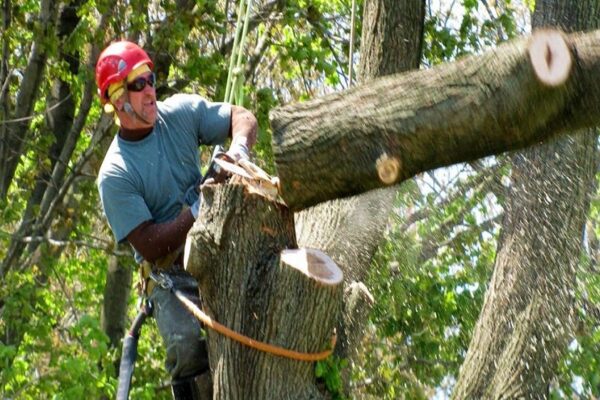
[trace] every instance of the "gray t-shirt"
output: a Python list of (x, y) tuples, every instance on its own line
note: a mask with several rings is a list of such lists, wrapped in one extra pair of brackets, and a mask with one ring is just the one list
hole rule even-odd
[[(123, 242), (131, 231), (145, 221), (161, 223), (176, 219), (185, 204), (190, 205), (197, 199), (197, 194), (193, 189), (201, 177), (200, 168), (199, 145), (223, 144), (227, 138), (230, 126), (231, 109), (229, 104), (209, 102), (198, 95), (179, 94), (157, 103), (158, 115), (153, 131), (141, 141), (125, 141), (117, 135), (113, 140), (101, 166), (97, 182), (102, 205), (109, 224), (118, 242)], [(136, 260), (141, 261), (141, 257), (136, 251)]]

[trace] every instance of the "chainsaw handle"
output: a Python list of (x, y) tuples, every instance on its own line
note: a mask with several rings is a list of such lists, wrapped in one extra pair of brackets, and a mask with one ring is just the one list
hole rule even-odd
[(217, 164), (216, 159), (220, 159), (225, 160), (231, 162), (235, 162), (226, 152), (223, 146), (217, 145), (213, 151), (210, 163), (206, 173), (202, 178), (200, 182), (200, 186), (210, 179), (217, 183), (223, 182), (230, 176), (229, 172), (225, 171)]

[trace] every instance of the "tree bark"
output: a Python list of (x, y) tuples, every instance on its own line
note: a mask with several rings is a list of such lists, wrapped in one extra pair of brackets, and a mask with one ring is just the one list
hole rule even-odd
[[(548, 398), (549, 383), (556, 373), (560, 359), (565, 353), (574, 325), (574, 298), (576, 269), (581, 252), (582, 235), (584, 230), (590, 195), (593, 190), (597, 160), (595, 148), (597, 136), (596, 129), (591, 129), (527, 149), (512, 156), (512, 183), (504, 218), (500, 243), (494, 272), (453, 397), (457, 399), (486, 398)], [(536, 27), (559, 23), (563, 29), (586, 29), (597, 24), (600, 13), (597, 1), (538, 1), (533, 20)]]
[(15, 171), (26, 144), (29, 130), (30, 117), (40, 89), (46, 62), (48, 56), (46, 47), (44, 43), (45, 38), (53, 36), (52, 31), (55, 27), (58, 7), (53, 0), (42, 0), (40, 5), (39, 24), (36, 28), (35, 40), (32, 45), (28, 63), (23, 76), (16, 100), (16, 107), (13, 117), (16, 121), (8, 126), (5, 137), (0, 140), (3, 144), (0, 156), (0, 201), (5, 199)]
[[(7, 32), (11, 25), (12, 15), (11, 9), (12, 5), (10, 0), (2, 0), (2, 47), (0, 65), (0, 120), (5, 121), (9, 113), (10, 108), (8, 100), (9, 88), (8, 82), (10, 78), (9, 59), (11, 53), (10, 51), (8, 35), (3, 32)], [(7, 128), (5, 123), (0, 126), (0, 139), (5, 138), (7, 134)], [(0, 158), (5, 150), (3, 140), (0, 140)]]
[(364, 83), (371, 79), (419, 68), (421, 63), (426, 1), (422, 0), (369, 0), (364, 2), (364, 8), (362, 24), (361, 48), (360, 81)]
[(126, 328), (126, 312), (132, 285), (132, 269), (126, 263), (120, 262), (119, 257), (113, 255), (108, 258), (109, 262), (106, 283), (104, 291), (104, 298), (101, 316), (101, 323), (102, 329), (108, 336), (113, 347), (118, 347)]
[[(292, 213), (282, 204), (272, 202), (257, 194), (249, 194), (243, 184), (232, 184), (203, 186), (202, 191), (202, 204), (198, 218), (188, 235), (185, 253), (186, 268), (198, 281), (205, 311), (213, 319), (231, 329), (252, 339), (300, 352), (317, 353), (331, 347), (331, 338), (340, 309), (342, 292), (342, 272), (322, 252), (297, 250)], [(313, 363), (289, 359), (253, 349), (209, 329), (208, 334), (209, 357), (213, 379), (214, 399), (308, 399), (321, 397), (314, 383)]]
[(545, 31), (506, 44), (481, 56), (468, 58), (436, 68), (378, 79), (362, 86), (307, 102), (276, 109), (270, 115), (273, 132), (274, 157), (281, 184), (282, 196), (288, 206), (296, 211), (330, 199), (348, 196), (403, 181), (423, 171), (527, 146), (553, 135), (595, 125), (600, 119), (600, 111), (596, 77), (600, 69), (595, 43), (600, 39), (600, 32), (566, 35), (553, 31)]

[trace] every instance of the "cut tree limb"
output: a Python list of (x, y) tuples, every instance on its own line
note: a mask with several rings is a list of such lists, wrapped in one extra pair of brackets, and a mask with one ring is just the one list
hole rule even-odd
[[(331, 348), (331, 340), (342, 302), (343, 277), (341, 271), (330, 258), (318, 250), (296, 249), (293, 214), (284, 206), (249, 190), (245, 184), (227, 184), (223, 185), (205, 185), (202, 189), (202, 204), (198, 219), (189, 233), (186, 243), (185, 259), (186, 269), (198, 280), (206, 314), (223, 325), (252, 339), (301, 353), (318, 353)], [(309, 399), (321, 397), (315, 385), (314, 366), (311, 362), (289, 359), (253, 349), (208, 329), (209, 358), (213, 377), (215, 399)]]
[(528, 146), (550, 136), (580, 128), (597, 125), (600, 120), (600, 90), (597, 78), (600, 73), (600, 31), (583, 34), (564, 34), (558, 31), (544, 30), (534, 33), (532, 37), (513, 41), (480, 56), (467, 58), (428, 70), (411, 72), (373, 80), (364, 85), (303, 103), (296, 104), (273, 110), (270, 116), (273, 129), (273, 149), (283, 198), (291, 210), (300, 210), (324, 201), (358, 194), (373, 189), (401, 182), (423, 171)]

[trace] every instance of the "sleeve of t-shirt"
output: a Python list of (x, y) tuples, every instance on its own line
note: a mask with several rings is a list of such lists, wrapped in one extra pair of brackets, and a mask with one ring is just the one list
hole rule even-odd
[(183, 113), (185, 119), (192, 123), (195, 128), (199, 144), (210, 145), (223, 144), (227, 139), (229, 133), (231, 120), (231, 105), (227, 103), (217, 102), (211, 102), (198, 95), (175, 95), (171, 99), (179, 104), (186, 112)]
[(123, 178), (115, 176), (110, 176), (98, 181), (98, 187), (101, 201), (105, 215), (116, 239), (119, 243), (123, 242), (132, 231), (143, 222), (152, 220), (152, 216), (143, 198), (130, 182)]
[(203, 102), (204, 116), (201, 120), (198, 134), (201, 141), (203, 143), (211, 145), (222, 144), (226, 141), (229, 133), (231, 121), (231, 106), (227, 103), (216, 103), (205, 101)]

